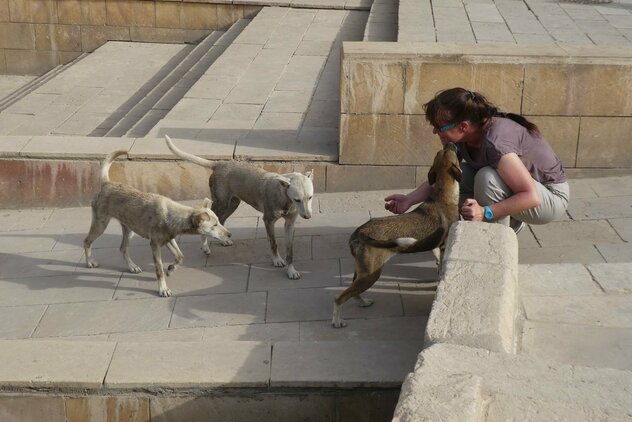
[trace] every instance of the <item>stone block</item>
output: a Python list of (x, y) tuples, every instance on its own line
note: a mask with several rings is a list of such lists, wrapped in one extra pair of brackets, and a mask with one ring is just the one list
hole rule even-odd
[(66, 422), (66, 418), (64, 410), (64, 401), (63, 397), (46, 396), (12, 395), (0, 397), (0, 419), (8, 421), (40, 421), (44, 420), (52, 422)]
[(606, 264), (592, 264), (588, 266), (588, 269), (595, 279), (604, 290), (607, 293), (611, 293), (626, 294), (632, 292), (632, 283), (629, 276), (632, 272), (632, 263), (610, 263)]
[(244, 17), (244, 12), (243, 5), (227, 4), (217, 4), (217, 30), (226, 30), (232, 26), (236, 22)]
[(12, 74), (21, 74), (42, 75), (57, 65), (59, 59), (56, 52), (50, 51), (22, 50), (5, 49), (5, 54), (7, 66), (7, 73)]
[(242, 341), (228, 342), (193, 342), (189, 343), (173, 342), (153, 343), (151, 354), (146, 354), (147, 343), (118, 343), (105, 380), (105, 386), (123, 388), (172, 388), (267, 387), (270, 374), (271, 347), (268, 343)]
[[(79, 0), (66, 0), (57, 2), (57, 7), (58, 23), (63, 24), (81, 24), (85, 23), (83, 20), (81, 4), (84, 3), (96, 3), (93, 1), (83, 2)], [(102, 0), (103, 6), (105, 6), (105, 0)]]
[(531, 121), (537, 125), (542, 135), (549, 143), (562, 162), (565, 167), (576, 167), (577, 149), (579, 135), (580, 117), (550, 116), (525, 116)]
[[(611, 65), (607, 64), (557, 64), (530, 64), (525, 66), (525, 75), (522, 113), (528, 115), (595, 116), (632, 116), (632, 88), (627, 82), (632, 64)], [(609, 125), (608, 133), (613, 127)]]
[(251, 19), (255, 17), (261, 10), (264, 6), (254, 5), (243, 5), (244, 11), (244, 18)]
[(454, 343), (512, 354), (514, 342), (514, 322), (517, 281), (518, 248), (516, 236), (510, 228), (501, 225), (484, 223), (457, 222), (451, 228), (448, 236), (442, 271), (435, 301), (428, 322), (426, 333), (426, 344), (445, 343)]
[(57, 23), (57, 13), (56, 2), (45, 0), (31, 0), (26, 2), (30, 10), (30, 22), (37, 23)]
[(219, 396), (189, 397), (175, 397), (163, 396), (153, 397), (150, 404), (151, 408), (152, 422), (202, 421), (206, 420), (219, 421), (244, 422), (259, 420), (273, 421), (284, 420), (302, 421), (313, 420), (335, 420), (335, 405), (338, 398), (332, 395), (302, 394), (292, 394), (284, 395), (278, 392), (272, 395), (265, 393), (259, 395), (253, 392), (253, 395), (231, 395), (223, 394)]
[(502, 110), (519, 113), (522, 93), (523, 71), (523, 65), (502, 63), (422, 63), (412, 61), (405, 66), (405, 78), (406, 82), (405, 91), (404, 112), (408, 114), (424, 114), (423, 105), (434, 97), (438, 91), (452, 87), (459, 86), (479, 92), (496, 105)]
[(95, 50), (106, 42), (111, 40), (114, 41), (130, 41), (131, 39), (129, 27), (102, 26), (83, 26), (81, 31), (82, 37), (82, 51), (87, 52), (91, 52)]
[[(298, 342), (279, 342), (274, 345), (274, 353), (271, 376), (271, 387), (300, 387), (304, 386), (339, 387), (399, 387), (407, 374), (413, 366), (418, 351), (418, 345), (413, 342), (348, 342), (327, 341), (310, 343)], [(385, 360), (379, 356), (390, 356)]]
[(348, 112), (358, 114), (364, 113), (383, 114), (403, 114), (404, 72), (401, 62), (379, 62), (351, 61), (348, 68), (347, 82), (349, 89), (349, 107)]
[(121, 0), (115, 1), (106, 1), (106, 22), (108, 26), (138, 26), (151, 27), (155, 26), (156, 18), (155, 3), (151, 1)]
[(543, 359), (548, 359), (569, 364), (597, 367), (604, 367), (628, 370), (632, 370), (632, 328), (602, 327), (525, 321), (521, 343), (522, 347), (521, 353)]
[(9, 4), (9, 0), (0, 0), (0, 22), (4, 23), (5, 22), (9, 22), (10, 20)]
[(156, 3), (155, 7), (156, 15), (156, 28), (174, 28), (181, 29), (181, 22), (183, 11), (182, 2), (169, 2), (161, 1)]
[(49, 387), (53, 385), (57, 388), (69, 387), (74, 388), (99, 388), (108, 369), (116, 344), (101, 342), (51, 341), (42, 342), (38, 341), (4, 340), (0, 342), (0, 357), (6, 361), (11, 361), (12, 365), (4, 365), (0, 370), (0, 376), (4, 387), (24, 387), (28, 388)]
[(327, 172), (326, 192), (341, 192), (371, 190), (394, 189), (410, 189), (415, 187), (415, 168), (408, 166), (387, 167), (383, 166), (328, 166)]
[(27, 23), (0, 23), (0, 48), (11, 49), (22, 49), (29, 50), (35, 48), (35, 30), (34, 25)]
[(57, 52), (59, 64), (66, 64), (74, 60), (79, 57), (82, 53), (81, 51), (59, 51)]
[(0, 49), (0, 74), (6, 74), (7, 72), (6, 60), (5, 55), (4, 49)]
[[(536, 225), (530, 226), (539, 242), (543, 247), (562, 246), (575, 247), (583, 243), (592, 244), (602, 242), (621, 243), (620, 238), (605, 219), (596, 220), (578, 221), (583, 217), (579, 215), (579, 206), (586, 201), (582, 200), (575, 209), (577, 213), (576, 215), (574, 210), (571, 214), (575, 221), (558, 221), (543, 225)], [(590, 218), (596, 218), (595, 214), (587, 217)], [(585, 207), (592, 211), (589, 204)]]
[(35, 24), (35, 46), (37, 50), (73, 51), (81, 51), (81, 27), (78, 25), (62, 25), (40, 24)]
[(87, 396), (77, 398), (69, 397), (65, 399), (66, 417), (66, 422), (77, 422), (101, 420), (107, 421), (114, 420), (134, 422), (147, 422), (150, 420), (149, 401), (148, 397), (104, 396)]
[(522, 296), (543, 295), (580, 295), (601, 294), (602, 292), (598, 285), (594, 282), (591, 275), (587, 270), (585, 266), (580, 264), (539, 264), (535, 265), (520, 265), (519, 272), (519, 277), (520, 293)]
[(177, 28), (164, 28), (142, 27), (130, 27), (130, 35), (131, 41), (138, 42), (150, 42), (173, 43), (181, 43), (185, 41), (185, 30)]
[(189, 3), (183, 3), (182, 16), (182, 21), (181, 21), (183, 29), (217, 29), (218, 20), (217, 17), (217, 4)]
[(523, 298), (523, 302), (526, 320), (555, 323), (586, 325), (605, 327), (632, 327), (632, 304), (626, 295), (602, 295), (562, 296), (531, 296)]
[(432, 129), (423, 116), (417, 115), (363, 115), (341, 114), (340, 143), (340, 164), (400, 165), (431, 165), (437, 151), (441, 148), (438, 138), (432, 135)]
[[(579, 141), (578, 140), (577, 167), (632, 167), (632, 153), (627, 147), (629, 139), (629, 135), (632, 128), (632, 117), (581, 117)], [(620, 108), (620, 113), (626, 113), (625, 109)]]
[(482, 394), (482, 381), (480, 377), (468, 374), (460, 375), (438, 382), (427, 382), (415, 373), (410, 373), (403, 384), (399, 400), (392, 421), (397, 422), (410, 422), (424, 420), (438, 420), (479, 421), (478, 415), (482, 412), (483, 405)]

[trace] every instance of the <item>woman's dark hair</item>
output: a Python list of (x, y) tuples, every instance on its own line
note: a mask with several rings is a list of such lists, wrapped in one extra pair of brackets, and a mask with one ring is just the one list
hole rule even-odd
[(520, 115), (512, 113), (505, 113), (500, 111), (481, 94), (458, 87), (441, 91), (436, 94), (434, 98), (424, 105), (425, 114), (427, 121), (435, 127), (451, 123), (457, 123), (463, 121), (469, 121), (483, 128), (489, 122), (491, 117), (497, 116), (511, 119), (533, 133), (539, 133), (539, 129), (536, 125)]

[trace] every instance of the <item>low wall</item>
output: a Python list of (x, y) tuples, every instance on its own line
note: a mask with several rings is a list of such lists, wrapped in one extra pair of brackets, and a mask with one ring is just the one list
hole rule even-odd
[(632, 127), (632, 48), (536, 46), (438, 43), (411, 43), (345, 42), (342, 52), (341, 87), (340, 164), (385, 165), (429, 165), (440, 145), (438, 137), (432, 134), (432, 127), (425, 121), (423, 105), (442, 89), (459, 86), (481, 92), (503, 110), (522, 114), (538, 125), (567, 168), (632, 168), (632, 151), (626, 147)]
[(0, 1), (0, 74), (42, 74), (56, 66), (69, 62), (86, 52), (91, 52), (107, 41), (126, 41), (179, 43), (196, 41), (213, 30), (226, 30), (239, 19), (253, 17), (261, 9), (262, 5), (233, 4), (229, 1), (196, 0), (192, 1), (175, 0), (168, 1), (146, 0), (55, 0), (41, 1), (21, 0), (17, 1)]

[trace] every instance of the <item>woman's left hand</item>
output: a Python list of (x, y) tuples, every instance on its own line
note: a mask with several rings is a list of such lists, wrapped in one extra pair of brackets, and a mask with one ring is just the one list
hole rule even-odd
[(484, 213), (484, 208), (478, 204), (477, 200), (469, 198), (465, 200), (460, 210), (460, 212), (464, 219), (468, 221), (482, 221)]

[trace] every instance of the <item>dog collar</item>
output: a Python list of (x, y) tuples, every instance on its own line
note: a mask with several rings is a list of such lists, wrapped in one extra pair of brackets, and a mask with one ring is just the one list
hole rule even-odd
[(485, 220), (490, 221), (492, 220), (494, 215), (490, 207), (491, 206), (484, 206), (484, 216)]

